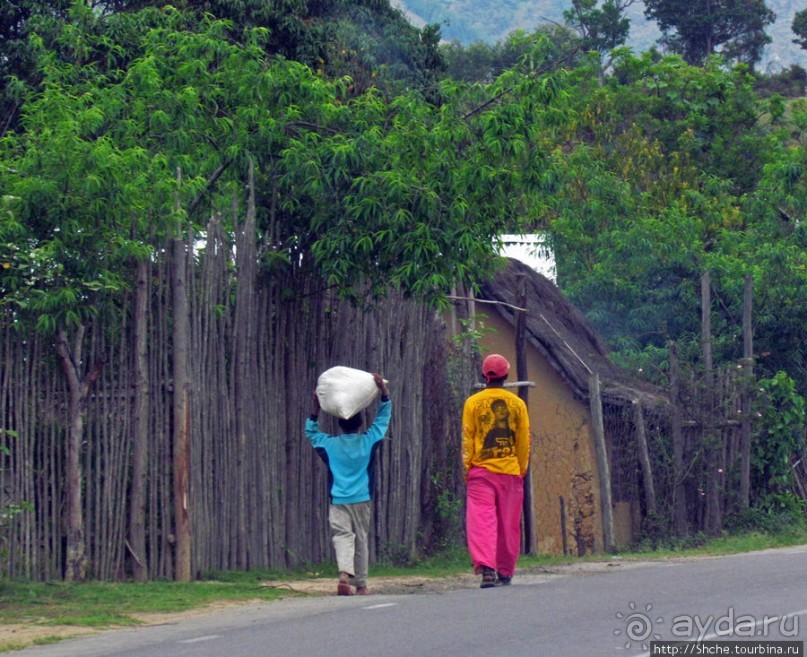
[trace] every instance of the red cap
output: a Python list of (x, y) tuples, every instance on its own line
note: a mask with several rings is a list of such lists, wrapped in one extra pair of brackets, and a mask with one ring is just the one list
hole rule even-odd
[(490, 354), (484, 360), (482, 366), (482, 372), (487, 381), (504, 377), (509, 373), (510, 365), (506, 358), (505, 358), (499, 354)]

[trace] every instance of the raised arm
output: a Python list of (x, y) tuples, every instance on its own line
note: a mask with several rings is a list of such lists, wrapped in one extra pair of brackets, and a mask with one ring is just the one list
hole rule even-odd
[(388, 398), (388, 391), (386, 385), (382, 376), (377, 373), (373, 373), (373, 377), (378, 388), (381, 394), (382, 400), (386, 401)]
[(313, 402), (312, 411), (310, 416), (312, 420), (317, 420), (320, 409), (320, 404), (319, 399), (315, 390), (313, 394)]

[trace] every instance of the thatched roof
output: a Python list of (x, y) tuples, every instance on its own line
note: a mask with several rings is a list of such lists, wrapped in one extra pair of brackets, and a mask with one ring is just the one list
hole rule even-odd
[(478, 296), (480, 300), (500, 302), (489, 306), (489, 312), (497, 312), (515, 327), (519, 284), (523, 280), (525, 298), (527, 339), (549, 362), (569, 384), (578, 398), (588, 402), (590, 376), (596, 371), (599, 375), (603, 401), (621, 404), (639, 401), (648, 406), (666, 402), (665, 392), (616, 366), (608, 357), (609, 347), (584, 315), (567, 300), (553, 282), (517, 260), (508, 259), (507, 265), (491, 280), (482, 285)]

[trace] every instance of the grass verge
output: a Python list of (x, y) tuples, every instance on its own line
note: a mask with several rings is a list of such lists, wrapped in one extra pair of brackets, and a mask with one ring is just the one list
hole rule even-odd
[[(291, 588), (266, 586), (267, 581), (293, 582), (330, 576), (336, 569), (330, 563), (289, 573), (261, 571), (209, 573), (202, 580), (189, 583), (158, 581), (140, 584), (126, 583), (90, 582), (78, 584), (0, 581), (0, 626), (37, 626), (43, 628), (43, 634), (28, 643), (48, 643), (56, 641), (61, 637), (47, 635), (47, 627), (66, 626), (100, 629), (140, 624), (139, 615), (175, 613), (207, 607), (212, 604), (256, 600), (269, 601), (297, 595)], [(695, 541), (696, 545), (669, 545), (660, 549), (621, 553), (617, 557), (623, 559), (647, 559), (694, 556), (723, 555), (796, 545), (807, 544), (807, 528), (796, 528), (776, 534), (749, 532), (709, 540)], [(470, 572), (470, 566), (466, 550), (458, 548), (419, 563), (405, 566), (374, 564), (372, 577), (446, 577)], [(614, 559), (613, 555), (592, 555), (584, 557), (523, 556), (519, 564), (521, 568), (547, 567), (576, 562)], [(24, 644), (15, 642), (0, 643), (0, 651), (22, 648)]]

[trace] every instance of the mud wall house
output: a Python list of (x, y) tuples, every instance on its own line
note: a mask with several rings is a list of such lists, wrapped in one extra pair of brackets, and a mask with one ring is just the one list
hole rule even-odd
[[(634, 541), (640, 531), (642, 518), (655, 505), (653, 479), (646, 474), (649, 463), (642, 455), (643, 421), (637, 421), (637, 411), (648, 414), (665, 405), (665, 394), (614, 365), (608, 358), (608, 347), (584, 316), (565, 299), (555, 284), (520, 261), (509, 259), (506, 267), (483, 285), (473, 301), (471, 311), (484, 326), (481, 339), (482, 352), (500, 352), (511, 361), (511, 381), (524, 378), (535, 384), (527, 389), (533, 444), (530, 470), (533, 515), (531, 545), (540, 554), (585, 554), (606, 549), (605, 513), (601, 477), (602, 468), (598, 463), (591, 400), (592, 373), (599, 374), (605, 443), (611, 492), (611, 529), (614, 547), (623, 547)], [(517, 323), (523, 311), (523, 358), (527, 372), (517, 372)]]

